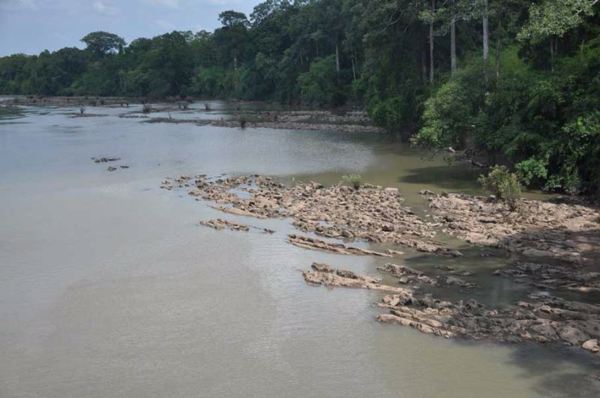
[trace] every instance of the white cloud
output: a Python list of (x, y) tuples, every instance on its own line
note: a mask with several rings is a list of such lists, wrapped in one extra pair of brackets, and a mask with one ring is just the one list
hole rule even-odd
[(97, 12), (101, 14), (108, 15), (114, 15), (118, 12), (117, 11), (116, 7), (112, 6), (112, 5), (102, 1), (94, 1), (92, 5), (93, 9)]

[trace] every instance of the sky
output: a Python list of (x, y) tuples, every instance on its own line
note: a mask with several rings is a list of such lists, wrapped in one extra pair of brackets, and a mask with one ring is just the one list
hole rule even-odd
[(101, 30), (117, 34), (125, 39), (128, 43), (139, 37), (151, 37), (176, 30), (188, 31), (213, 30), (219, 26), (218, 15), (222, 11), (231, 9), (249, 14), (260, 0), (0, 0), (0, 56), (18, 53), (37, 54), (46, 49), (54, 51), (64, 47), (84, 47), (79, 40), (89, 32)]

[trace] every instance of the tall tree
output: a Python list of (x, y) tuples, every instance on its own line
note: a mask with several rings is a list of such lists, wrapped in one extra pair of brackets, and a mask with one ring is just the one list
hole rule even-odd
[(113, 53), (123, 48), (126, 44), (125, 40), (118, 35), (102, 31), (98, 31), (87, 34), (80, 40), (87, 45), (87, 49), (98, 57), (104, 56), (108, 54)]

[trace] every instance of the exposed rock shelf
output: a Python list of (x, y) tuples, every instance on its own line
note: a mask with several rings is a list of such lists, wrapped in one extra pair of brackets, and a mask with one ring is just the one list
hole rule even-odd
[(596, 258), (600, 251), (600, 212), (594, 208), (575, 204), (553, 203), (531, 200), (519, 200), (517, 210), (512, 211), (502, 203), (487, 198), (457, 194), (436, 195), (429, 192), (423, 192), (428, 199), (436, 221), (442, 224), (448, 233), (473, 244), (500, 247), (512, 252), (541, 259), (550, 258), (572, 262), (582, 262)]
[(315, 234), (322, 237), (349, 240), (362, 240), (374, 243), (385, 243), (407, 246), (422, 252), (459, 257), (461, 253), (435, 240), (436, 232), (435, 225), (425, 222), (403, 203), (403, 199), (397, 189), (367, 185), (357, 190), (351, 187), (338, 185), (326, 187), (316, 183), (302, 183), (287, 187), (267, 177), (259, 176), (247, 176), (211, 179), (204, 175), (193, 177), (182, 177), (163, 181), (162, 188), (171, 190), (175, 187), (189, 189), (189, 195), (213, 202), (213, 208), (234, 215), (261, 218), (291, 218), (294, 226), (303, 232)]

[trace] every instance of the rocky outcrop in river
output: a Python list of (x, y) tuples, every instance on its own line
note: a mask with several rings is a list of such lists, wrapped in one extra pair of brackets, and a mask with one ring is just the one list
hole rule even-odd
[(189, 189), (189, 195), (207, 200), (215, 203), (214, 208), (230, 214), (263, 218), (291, 218), (295, 227), (304, 232), (313, 233), (322, 237), (349, 240), (361, 240), (377, 243), (387, 243), (411, 247), (421, 252), (452, 256), (462, 256), (459, 251), (447, 247), (435, 239), (436, 231), (434, 224), (425, 222), (403, 203), (403, 199), (397, 189), (366, 185), (358, 189), (341, 185), (326, 187), (316, 183), (302, 183), (287, 187), (267, 177), (259, 176), (246, 176), (211, 179), (204, 175), (193, 177), (181, 177), (163, 182), (162, 188), (169, 189), (176, 187)]
[[(391, 323), (414, 328), (423, 333), (450, 338), (488, 339), (503, 342), (511, 342), (532, 341), (540, 343), (562, 343), (596, 353), (600, 351), (598, 344), (600, 337), (600, 306), (567, 300), (541, 293), (530, 294), (527, 299), (517, 303), (499, 308), (489, 308), (473, 299), (455, 302), (437, 299), (430, 294), (409, 288), (382, 284), (380, 279), (355, 274), (351, 271), (335, 269), (329, 265), (314, 263), (309, 271), (304, 272), (304, 278), (308, 283), (332, 287), (358, 288), (383, 291), (393, 293), (383, 297), (377, 306), (389, 312), (378, 315), (377, 320), (383, 323)], [(402, 279), (407, 274), (416, 276), (422, 284), (435, 284), (435, 278), (400, 266), (387, 265), (385, 270)]]

